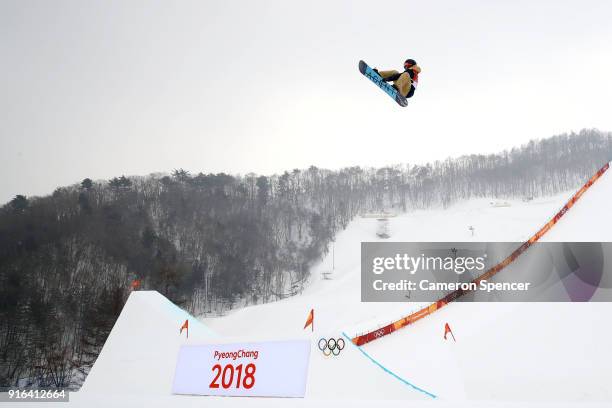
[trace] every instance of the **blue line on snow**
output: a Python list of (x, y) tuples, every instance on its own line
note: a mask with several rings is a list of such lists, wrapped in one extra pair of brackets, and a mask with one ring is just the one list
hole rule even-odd
[(346, 333), (342, 332), (342, 335), (355, 347), (365, 356), (371, 361), (378, 366), (383, 370), (406, 385), (407, 385), (418, 391), (423, 393), (432, 398), (437, 398), (437, 396), (415, 385), (404, 379), (385, 367), (371, 356), (365, 351), (361, 347), (354, 344), (351, 339)]

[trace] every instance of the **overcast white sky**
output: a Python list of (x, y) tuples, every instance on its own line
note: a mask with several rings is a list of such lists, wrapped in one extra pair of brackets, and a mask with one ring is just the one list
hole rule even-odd
[[(462, 154), (495, 152), (538, 138), (584, 128), (612, 129), (612, 1), (384, 1), (230, 1), (48, 1), (0, 0), (0, 204), (17, 194), (40, 195), (87, 177), (97, 179), (123, 175), (140, 175), (182, 167), (191, 171), (268, 174), (311, 165), (331, 168), (423, 162)], [(359, 58), (376, 67), (401, 69), (404, 58), (415, 58), (422, 68), (418, 90), (407, 108), (401, 108), (358, 73)]]

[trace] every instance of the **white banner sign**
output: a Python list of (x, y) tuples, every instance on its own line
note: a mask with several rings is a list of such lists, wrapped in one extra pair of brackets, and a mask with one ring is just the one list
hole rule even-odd
[(179, 351), (172, 393), (181, 394), (236, 396), (301, 397), (305, 395), (310, 351), (310, 341), (306, 340), (225, 344), (183, 345)]

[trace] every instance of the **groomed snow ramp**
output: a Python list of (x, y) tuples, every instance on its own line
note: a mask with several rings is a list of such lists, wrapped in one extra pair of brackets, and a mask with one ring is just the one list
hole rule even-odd
[[(108, 394), (108, 392), (146, 395), (155, 394), (170, 395), (175, 368), (177, 354), (181, 345), (209, 341), (216, 337), (213, 332), (195, 318), (171, 302), (157, 291), (136, 291), (131, 293), (105, 344), (83, 386), (82, 392)], [(179, 334), (179, 329), (187, 318), (189, 322), (189, 339), (186, 338), (186, 333)]]
[[(97, 406), (98, 401), (104, 401), (109, 397), (109, 393), (122, 396), (127, 401), (146, 399), (152, 396), (157, 400), (175, 404), (177, 399), (194, 398), (202, 403), (202, 397), (175, 396), (171, 393), (179, 347), (184, 344), (198, 344), (229, 341), (216, 335), (208, 327), (155, 291), (137, 291), (131, 293), (84, 385), (79, 393), (77, 406)], [(395, 399), (428, 400), (432, 398), (422, 393), (394, 378), (365, 359), (356, 348), (347, 346), (340, 357), (324, 357), (313, 339), (309, 373), (307, 398), (336, 400), (341, 399)], [(189, 339), (185, 333), (179, 335), (179, 327), (189, 318)], [(219, 397), (210, 397), (205, 400), (219, 402)], [(315, 332), (311, 339), (320, 338)], [(236, 341), (245, 340), (241, 335)], [(132, 405), (125, 402), (121, 406)], [(308, 336), (308, 332), (301, 335)]]

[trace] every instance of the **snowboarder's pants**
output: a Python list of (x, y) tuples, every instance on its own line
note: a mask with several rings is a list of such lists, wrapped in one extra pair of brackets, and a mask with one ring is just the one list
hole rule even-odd
[(407, 97), (412, 85), (412, 81), (408, 73), (404, 72), (400, 75), (398, 71), (394, 70), (388, 71), (379, 71), (379, 73), (383, 79), (399, 75), (399, 76), (394, 82), (395, 87), (397, 88), (402, 96)]

